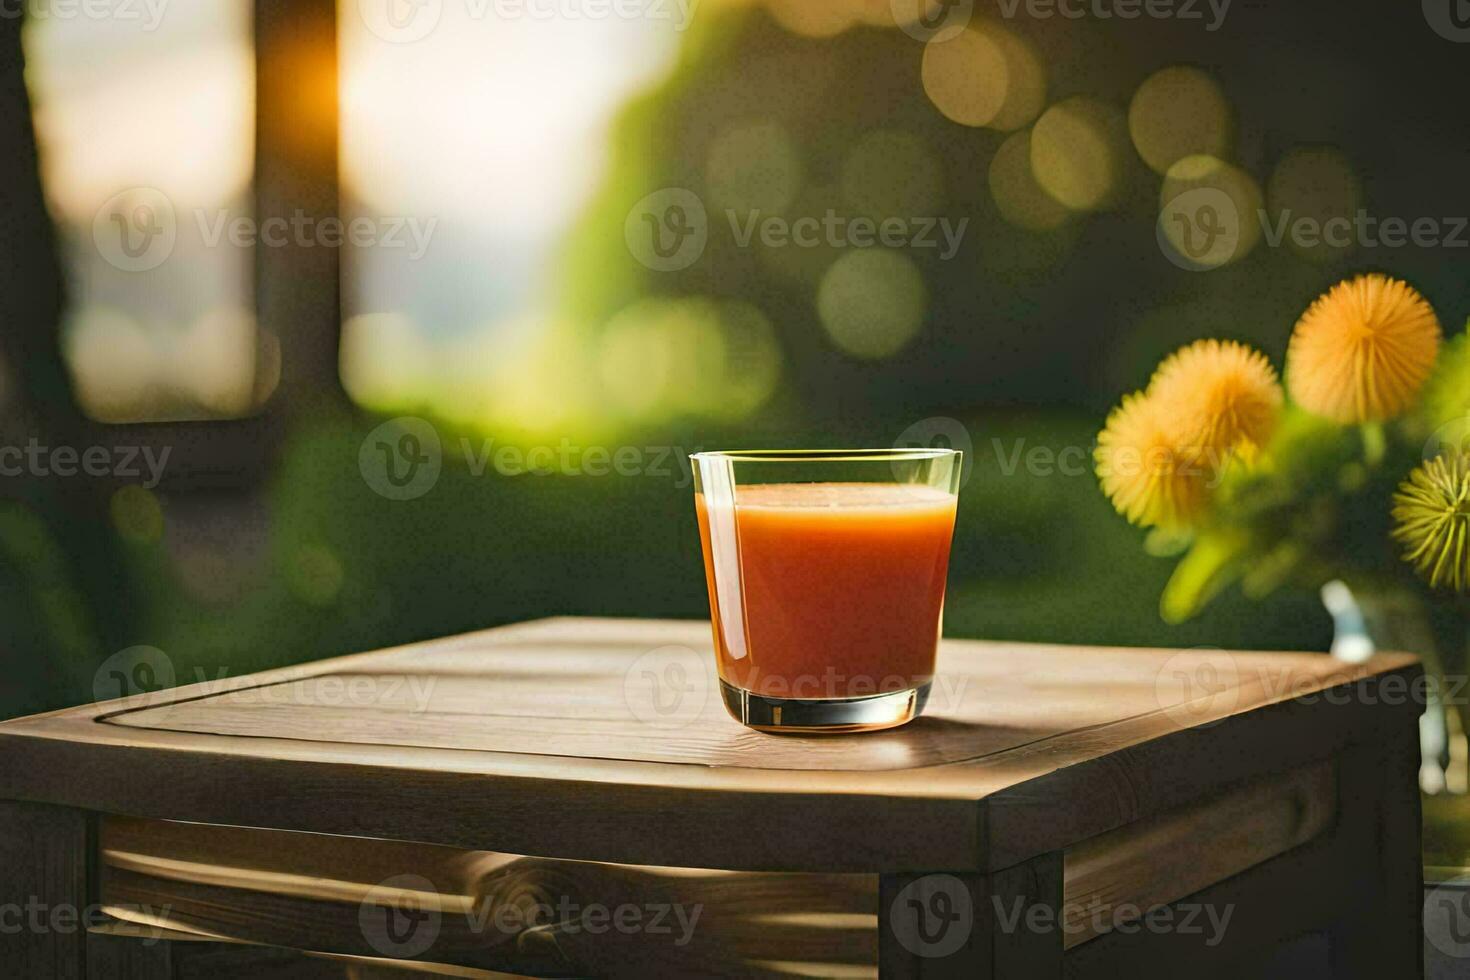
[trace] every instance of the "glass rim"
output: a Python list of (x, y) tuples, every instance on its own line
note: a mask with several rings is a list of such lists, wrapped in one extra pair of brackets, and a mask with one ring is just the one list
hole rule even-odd
[(962, 451), (950, 448), (911, 447), (882, 449), (792, 449), (756, 450), (703, 451), (690, 454), (690, 460), (720, 459), (738, 462), (860, 462), (883, 461), (922, 461), (962, 456)]

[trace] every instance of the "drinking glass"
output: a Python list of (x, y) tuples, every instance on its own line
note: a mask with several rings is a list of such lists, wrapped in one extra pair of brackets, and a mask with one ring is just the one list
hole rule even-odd
[(875, 730), (904, 724), (923, 711), (933, 677), (961, 469), (961, 453), (951, 449), (704, 451), (692, 455), (696, 509), (702, 543), (721, 692), (730, 714), (748, 727), (771, 732), (845, 732)]

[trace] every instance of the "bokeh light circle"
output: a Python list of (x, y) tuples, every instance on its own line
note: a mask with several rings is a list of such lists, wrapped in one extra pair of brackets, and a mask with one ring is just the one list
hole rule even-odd
[(818, 287), (817, 308), (822, 325), (834, 343), (846, 353), (863, 359), (881, 359), (891, 356), (907, 345), (917, 335), (926, 311), (929, 296), (922, 275), (910, 259), (896, 252), (878, 249), (862, 249), (845, 252), (827, 271)]
[(1153, 170), (1163, 175), (1178, 160), (1191, 155), (1225, 156), (1231, 141), (1231, 109), (1223, 93), (1212, 77), (1194, 67), (1174, 66), (1157, 71), (1142, 83), (1131, 100), (1128, 116), (1129, 133), (1138, 153)]
[(355, 402), (368, 407), (387, 410), (411, 404), (417, 400), (435, 374), (434, 354), (416, 326), (406, 315), (394, 311), (354, 315), (343, 322), (339, 350), (339, 373), (344, 386)]
[(1023, 131), (1010, 135), (996, 152), (991, 161), (988, 176), (989, 187), (993, 198), (1004, 219), (1015, 226), (1035, 231), (1055, 229), (1068, 219), (1071, 212), (1044, 191), (1035, 179), (1031, 164), (1031, 137), (1029, 132)]
[(1005, 57), (1007, 70), (1007, 90), (1002, 106), (990, 123), (990, 127), (1004, 131), (1012, 131), (1028, 125), (1036, 119), (1045, 106), (1047, 83), (1046, 73), (1039, 54), (1031, 43), (1005, 26), (993, 21), (984, 21), (976, 29), (995, 40)]
[(1111, 205), (1120, 189), (1123, 147), (1126, 143), (1126, 127), (1121, 112), (1109, 103), (1079, 95), (1049, 107), (1036, 122), (1031, 134), (1031, 163), (1036, 182), (1055, 200), (1075, 211), (1097, 210)]
[(720, 305), (719, 318), (725, 356), (718, 388), (718, 401), (710, 406), (711, 414), (731, 418), (744, 418), (767, 402), (777, 389), (782, 369), (782, 355), (775, 329), (764, 313), (750, 302), (732, 301)]
[(859, 21), (859, 14), (853, 4), (829, 0), (814, 2), (810, 0), (766, 0), (765, 6), (772, 18), (786, 30), (798, 36), (821, 39), (834, 37), (851, 27)]
[(1178, 160), (1166, 174), (1160, 196), (1160, 211), (1156, 232), (1161, 249), (1169, 260), (1180, 267), (1197, 271), (1216, 268), (1240, 259), (1253, 249), (1261, 237), (1260, 214), (1263, 204), (1261, 192), (1253, 179), (1240, 168), (1211, 156), (1195, 155)]
[(775, 332), (767, 317), (751, 303), (698, 297), (653, 297), (636, 301), (613, 316), (604, 327), (597, 356), (598, 373), (607, 402), (625, 416), (645, 418), (681, 414), (700, 414), (728, 418), (742, 418), (762, 405), (775, 392), (781, 372), (781, 353)]
[(987, 126), (993, 122), (1005, 106), (1010, 83), (1010, 69), (1005, 49), (995, 33), (971, 28), (963, 31), (948, 40), (931, 42), (925, 46), (921, 68), (922, 83), (926, 94), (939, 111), (950, 120), (971, 127)]

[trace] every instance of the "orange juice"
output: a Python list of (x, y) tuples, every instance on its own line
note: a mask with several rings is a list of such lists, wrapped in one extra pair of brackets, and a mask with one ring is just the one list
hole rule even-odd
[(704, 494), (695, 494), (721, 678), (729, 685), (767, 697), (801, 699), (858, 697), (914, 688), (928, 682), (933, 675), (956, 505), (956, 496), (931, 487), (890, 483), (773, 483), (740, 486), (733, 502), (708, 503)]

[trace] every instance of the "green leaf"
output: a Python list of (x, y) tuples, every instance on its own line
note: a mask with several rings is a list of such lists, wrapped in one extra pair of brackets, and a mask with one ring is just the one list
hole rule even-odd
[(1306, 554), (1299, 542), (1287, 541), (1272, 549), (1244, 572), (1241, 583), (1244, 594), (1250, 599), (1257, 600), (1265, 597), (1285, 583), (1301, 565)]
[(1240, 575), (1242, 557), (1248, 548), (1248, 537), (1241, 533), (1227, 530), (1207, 532), (1200, 535), (1188, 552), (1179, 562), (1164, 589), (1160, 601), (1160, 614), (1167, 623), (1182, 623), (1195, 615), (1226, 586)]
[(1155, 557), (1168, 558), (1176, 557), (1184, 553), (1189, 548), (1194, 536), (1189, 532), (1155, 527), (1148, 532), (1144, 542), (1144, 549), (1147, 554)]

